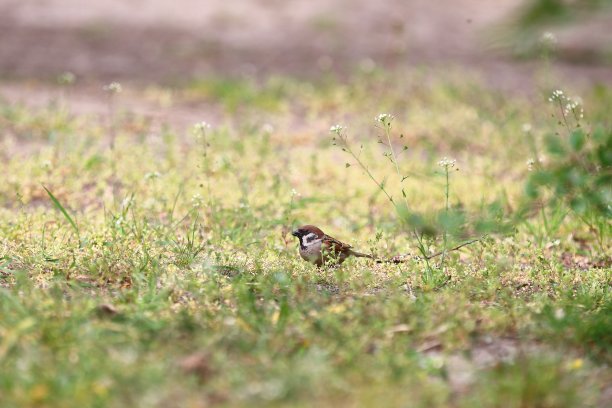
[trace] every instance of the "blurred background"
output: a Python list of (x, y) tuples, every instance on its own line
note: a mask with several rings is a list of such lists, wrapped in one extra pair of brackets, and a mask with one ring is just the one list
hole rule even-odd
[(528, 90), (531, 84), (526, 75), (533, 71), (545, 33), (553, 34), (555, 67), (566, 80), (583, 85), (612, 80), (612, 16), (610, 0), (456, 0), (449, 2), (422, 0), (266, 0), (234, 1), (212, 0), (92, 0), (85, 3), (79, 0), (0, 0), (0, 76), (4, 81), (20, 79), (53, 80), (65, 70), (86, 81), (105, 80), (175, 83), (209, 75), (252, 76), (258, 77), (276, 74), (315, 77), (328, 73), (345, 75), (357, 69), (384, 68), (418, 68), (458, 66), (473, 71), (495, 86), (507, 90)]

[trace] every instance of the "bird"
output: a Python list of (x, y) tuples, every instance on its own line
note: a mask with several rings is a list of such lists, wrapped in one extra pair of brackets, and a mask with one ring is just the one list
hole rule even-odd
[(466, 246), (483, 240), (487, 235), (467, 241), (452, 248), (436, 252), (432, 254), (423, 254), (417, 257), (409, 254), (399, 254), (387, 259), (378, 258), (372, 255), (358, 252), (352, 249), (351, 245), (342, 242), (326, 234), (319, 228), (313, 225), (304, 225), (292, 231), (292, 235), (299, 239), (299, 252), (301, 257), (308, 262), (320, 267), (324, 265), (337, 266), (344, 262), (347, 258), (351, 256), (371, 259), (380, 264), (384, 263), (397, 264), (408, 262), (411, 259), (424, 259), (429, 260), (452, 251), (456, 251)]
[(358, 252), (352, 249), (351, 245), (342, 242), (326, 234), (319, 228), (313, 225), (304, 225), (292, 231), (292, 235), (299, 239), (299, 252), (301, 257), (306, 261), (320, 267), (324, 265), (338, 265), (342, 263), (350, 256), (366, 258), (377, 260), (374, 256), (367, 254)]

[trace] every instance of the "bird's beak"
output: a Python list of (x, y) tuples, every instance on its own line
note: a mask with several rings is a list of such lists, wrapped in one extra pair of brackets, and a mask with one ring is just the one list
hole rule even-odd
[(293, 230), (291, 234), (296, 237), (300, 236), (299, 235), (299, 233), (297, 229), (295, 230)]

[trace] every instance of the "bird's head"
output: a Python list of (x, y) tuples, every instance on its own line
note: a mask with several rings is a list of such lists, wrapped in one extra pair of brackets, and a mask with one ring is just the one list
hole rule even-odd
[(292, 235), (298, 238), (302, 247), (305, 247), (314, 242), (323, 238), (324, 234), (322, 230), (315, 226), (311, 225), (305, 225), (295, 229), (292, 233)]

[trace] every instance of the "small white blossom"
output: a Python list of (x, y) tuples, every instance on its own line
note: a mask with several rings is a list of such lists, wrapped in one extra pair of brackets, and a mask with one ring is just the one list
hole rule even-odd
[(275, 130), (273, 125), (269, 123), (265, 123), (261, 128), (261, 130), (263, 133), (270, 134)]
[(554, 315), (557, 320), (561, 320), (565, 317), (565, 313), (563, 309), (561, 308), (557, 308), (554, 313)]
[(129, 208), (134, 202), (135, 201), (133, 197), (134, 196), (128, 196), (123, 199), (121, 203), (121, 210), (125, 210)]
[(528, 133), (531, 132), (532, 128), (532, 125), (529, 123), (524, 123), (522, 126), (522, 130), (524, 133)]
[(447, 159), (449, 158), (445, 157), (439, 161), (438, 164), (441, 167), (446, 168), (448, 168), (446, 169), (455, 167), (456, 163), (456, 160), (452, 159)]
[(561, 90), (554, 90), (552, 94), (548, 99), (549, 102), (562, 101), (564, 101), (566, 98), (564, 92)]
[(193, 195), (191, 200), (192, 206), (192, 207), (197, 208), (202, 206), (203, 200), (203, 199), (200, 194), (197, 194)]
[(563, 91), (559, 90), (555, 90), (549, 98), (548, 97), (549, 102), (553, 102), (558, 103), (562, 106), (563, 110), (563, 115), (567, 116), (571, 113), (577, 121), (584, 117), (584, 111), (582, 107), (582, 101), (580, 97), (574, 97), (572, 98), (565, 95)]
[(291, 196), (294, 197), (302, 195), (297, 191), (294, 189), (292, 189), (291, 192)]
[(564, 108), (564, 114), (566, 115), (573, 114), (576, 119), (582, 119), (584, 116), (584, 112), (581, 101), (580, 97), (575, 97), (573, 98), (567, 98), (567, 102)]
[(193, 127), (194, 132), (197, 132), (202, 133), (211, 128), (211, 125), (205, 121), (201, 121), (201, 122), (196, 123)]
[(201, 121), (193, 125), (192, 130), (193, 133), (198, 141), (200, 141), (204, 136), (207, 132), (207, 130), (211, 129), (211, 125), (205, 121)]
[(531, 158), (526, 162), (528, 170), (529, 171), (533, 171), (535, 167), (536, 164), (541, 165), (545, 163), (546, 161), (546, 157), (544, 156), (540, 156), (537, 160), (533, 158)]
[(534, 159), (530, 159), (526, 162), (528, 169), (528, 171), (533, 171), (534, 165), (535, 165), (535, 161)]
[(551, 47), (557, 44), (557, 39), (555, 35), (551, 32), (545, 32), (541, 35), (540, 39), (540, 43), (545, 46), (550, 47)]
[(383, 125), (387, 126), (394, 120), (394, 116), (390, 114), (386, 113), (381, 113), (375, 117), (375, 121), (378, 122), (382, 123)]
[(116, 82), (113, 82), (103, 87), (105, 88), (102, 88), (107, 92), (108, 92), (112, 94), (116, 94), (122, 92), (122, 87), (120, 83)]
[(330, 127), (330, 132), (339, 135), (345, 130), (346, 130), (346, 127), (338, 124), (337, 124)]

